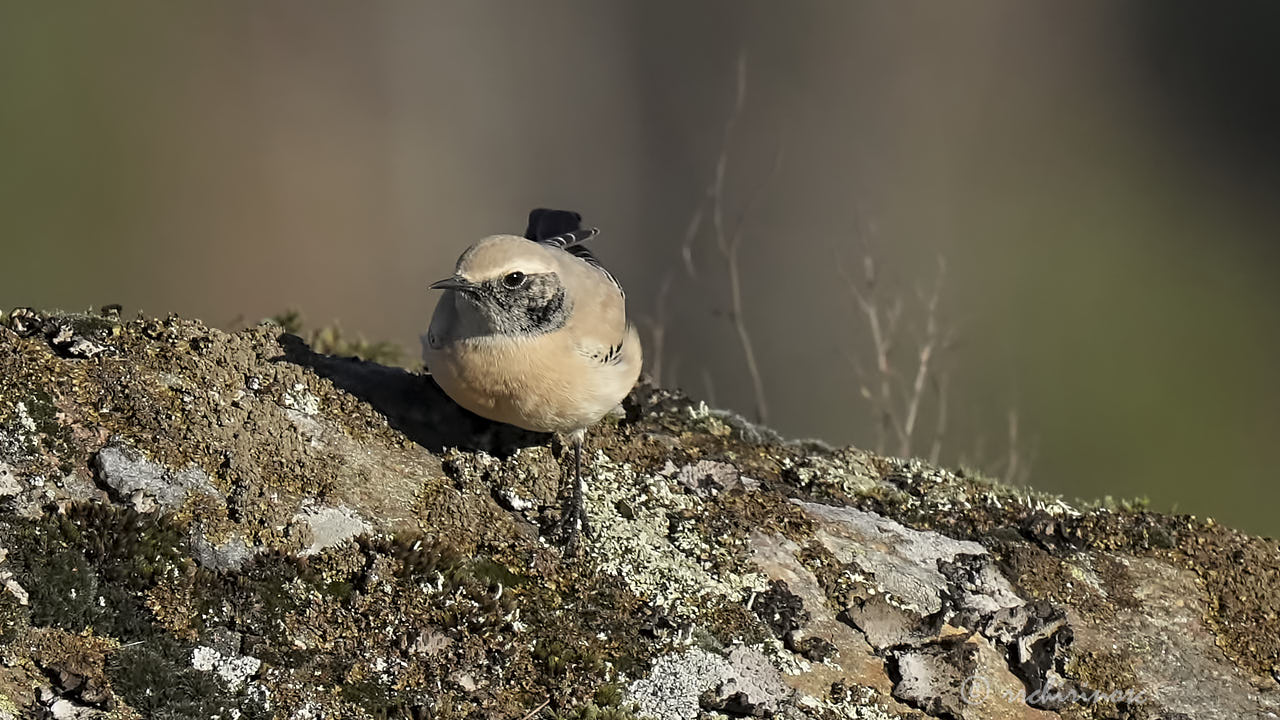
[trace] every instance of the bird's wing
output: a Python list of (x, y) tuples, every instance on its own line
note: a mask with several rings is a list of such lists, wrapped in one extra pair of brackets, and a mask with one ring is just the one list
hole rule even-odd
[(589, 250), (582, 244), (599, 234), (598, 228), (582, 228), (580, 214), (570, 211), (537, 208), (530, 212), (525, 238), (540, 244), (561, 249), (581, 259), (601, 272), (622, 293), (622, 288), (618, 282)]

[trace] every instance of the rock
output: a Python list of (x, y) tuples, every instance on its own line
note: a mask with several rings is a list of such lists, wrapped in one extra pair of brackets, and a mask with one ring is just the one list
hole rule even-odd
[(190, 543), (193, 557), (202, 567), (215, 571), (231, 571), (238, 570), (254, 555), (254, 551), (241, 536), (233, 536), (218, 544), (213, 544), (203, 532), (196, 531), (191, 534)]
[(14, 496), (22, 491), (22, 487), (18, 482), (11, 467), (5, 463), (0, 463), (0, 498), (5, 498)]
[(757, 717), (880, 720), (900, 718), (1274, 718), (1280, 706), (1280, 546), (1194, 517), (1076, 507), (1058, 498), (858, 450), (784, 441), (773, 432), (658, 387), (636, 387), (622, 413), (589, 432), (587, 507), (596, 530), (579, 559), (566, 558), (557, 540), (566, 456), (557, 441), (477, 419), (453, 405), (426, 376), (348, 358), (321, 356), (269, 324), (230, 335), (181, 318), (142, 319), (11, 312), (0, 335), (0, 690), (0, 717), (373, 717), (615, 718)]
[(337, 545), (358, 535), (370, 532), (372, 528), (360, 518), (352, 509), (345, 506), (331, 507), (318, 507), (309, 501), (305, 501), (293, 520), (305, 523), (310, 530), (311, 542), (299, 552), (299, 556), (313, 555), (327, 548)]
[(101, 481), (140, 512), (162, 511), (171, 512), (180, 508), (190, 493), (195, 492), (217, 498), (218, 493), (206, 473), (198, 467), (189, 467), (175, 471), (148, 460), (139, 452), (118, 441), (99, 449), (94, 458), (94, 466)]
[(18, 604), (24, 606), (29, 604), (29, 595), (25, 589), (13, 578), (11, 573), (7, 571), (0, 571), (0, 586), (11, 595)]
[(684, 466), (676, 471), (677, 480), (680, 484), (701, 496), (722, 492), (738, 486), (742, 484), (742, 479), (737, 468), (729, 463), (701, 460), (692, 464)]
[(703, 695), (733, 679), (733, 667), (727, 659), (716, 653), (694, 648), (657, 658), (644, 677), (633, 682), (628, 688), (628, 698), (636, 704), (639, 714), (664, 720), (678, 718), (696, 718), (702, 709), (700, 700)]

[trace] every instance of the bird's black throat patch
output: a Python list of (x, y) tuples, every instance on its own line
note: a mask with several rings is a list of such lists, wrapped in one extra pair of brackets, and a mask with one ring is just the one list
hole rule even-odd
[(546, 332), (563, 326), (567, 318), (565, 293), (563, 288), (558, 288), (556, 292), (544, 302), (527, 304), (525, 308), (525, 313), (529, 330), (535, 332)]
[(521, 286), (514, 288), (505, 287), (500, 277), (480, 285), (476, 299), (483, 308), (495, 331), (502, 334), (538, 335), (553, 331), (565, 326), (571, 307), (564, 288), (555, 272), (529, 274)]

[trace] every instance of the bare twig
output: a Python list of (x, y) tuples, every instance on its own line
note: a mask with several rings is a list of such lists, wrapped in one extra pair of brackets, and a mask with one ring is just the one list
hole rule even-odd
[(1029, 479), (1031, 468), (1034, 463), (1036, 449), (1033, 443), (1028, 453), (1028, 457), (1024, 460), (1022, 456), (1024, 440), (1020, 436), (1020, 419), (1016, 408), (1011, 408), (1008, 413), (1008, 452), (1003, 479), (1006, 484), (1017, 485), (1025, 485)]
[(837, 263), (837, 269), (843, 276), (862, 314), (866, 317), (875, 355), (875, 392), (866, 387), (868, 374), (862, 369), (861, 364), (855, 361), (855, 368), (862, 382), (861, 394), (871, 401), (878, 417), (877, 441), (876, 452), (885, 453), (888, 438), (891, 434), (901, 440), (904, 432), (895, 415), (894, 404), (893, 380), (896, 373), (890, 358), (901, 304), (897, 299), (887, 310), (881, 308), (877, 294), (878, 274), (874, 257), (869, 248), (863, 259), (861, 281), (853, 277), (841, 261)]
[(947, 429), (948, 407), (949, 373), (939, 372), (933, 383), (935, 393), (937, 409), (934, 437), (930, 452), (930, 462), (936, 466), (939, 462), (942, 448)]
[(865, 252), (861, 264), (861, 277), (855, 277), (842, 262), (837, 261), (837, 268), (849, 289), (859, 312), (865, 319), (875, 359), (874, 371), (868, 372), (854, 357), (853, 364), (860, 381), (860, 392), (872, 405), (878, 421), (876, 451), (883, 454), (891, 438), (895, 441), (897, 455), (909, 457), (920, 434), (920, 418), (926, 396), (932, 391), (938, 409), (930, 455), (936, 461), (941, 452), (941, 440), (946, 428), (947, 380), (937, 367), (938, 354), (951, 345), (951, 333), (940, 320), (941, 295), (945, 284), (946, 266), (943, 258), (938, 258), (938, 270), (931, 292), (917, 292), (924, 316), (923, 331), (917, 339), (914, 369), (909, 378), (901, 373), (894, 355), (903, 307), (900, 296), (887, 304), (883, 297), (880, 269), (869, 242), (863, 237)]
[(693, 245), (699, 233), (704, 217), (703, 207), (708, 204), (721, 211), (713, 214), (713, 222), (718, 240), (724, 237), (723, 224), (723, 203), (724, 185), (728, 162), (729, 150), (734, 130), (743, 112), (746, 96), (746, 54), (740, 53), (736, 69), (735, 101), (729, 116), (726, 120), (714, 175), (705, 192), (704, 201), (696, 210), (686, 231), (682, 252), (686, 270), (692, 280), (697, 278), (697, 272), (693, 260)]
[(777, 147), (771, 172), (755, 189), (735, 218), (731, 228), (726, 221), (726, 184), (730, 145), (745, 106), (747, 86), (747, 60), (744, 52), (738, 57), (734, 103), (726, 122), (712, 180), (706, 189), (703, 203), (697, 208), (686, 230), (682, 253), (685, 270), (691, 279), (698, 279), (698, 273), (694, 262), (693, 246), (709, 214), (712, 236), (717, 250), (725, 266), (730, 288), (731, 318), (753, 388), (756, 421), (768, 422), (768, 408), (763, 379), (745, 315), (741, 273), (740, 254), (746, 220), (762, 195), (764, 189), (777, 173), (783, 157), (781, 144)]
[(939, 256), (938, 263), (938, 272), (933, 291), (925, 302), (926, 321), (924, 335), (919, 344), (918, 361), (915, 378), (906, 399), (906, 415), (900, 436), (899, 455), (905, 457), (910, 455), (920, 403), (925, 391), (930, 369), (930, 362), (943, 340), (937, 317), (938, 305), (945, 276), (946, 265), (944, 259)]
[[(701, 204), (695, 211), (686, 230), (681, 252), (686, 272), (692, 280), (697, 280), (697, 273), (693, 258), (693, 244), (701, 228), (703, 217), (703, 209)], [(726, 151), (722, 149), (722, 153)]]
[(716, 391), (713, 376), (705, 366), (702, 370), (702, 377), (706, 399), (709, 404), (713, 406), (719, 405), (716, 399)]
[(775, 153), (773, 166), (769, 175), (757, 188), (739, 215), (732, 234), (727, 239), (720, 233), (723, 226), (721, 221), (722, 211), (718, 197), (715, 211), (717, 238), (725, 262), (730, 284), (730, 293), (733, 322), (752, 383), (756, 407), (756, 420), (764, 424), (768, 419), (768, 410), (763, 381), (754, 350), (754, 346), (745, 319), (739, 258), (745, 219), (762, 194), (763, 189), (779, 170), (782, 160), (782, 149), (780, 144)]
[(550, 700), (549, 698), (524, 716), (521, 720), (530, 720), (538, 714), (550, 704)]
[(645, 354), (651, 361), (650, 371), (654, 381), (660, 388), (665, 386), (663, 373), (664, 369), (665, 345), (667, 322), (667, 301), (673, 280), (673, 274), (670, 270), (664, 274), (655, 299), (655, 314), (644, 318), (650, 330), (650, 345)]

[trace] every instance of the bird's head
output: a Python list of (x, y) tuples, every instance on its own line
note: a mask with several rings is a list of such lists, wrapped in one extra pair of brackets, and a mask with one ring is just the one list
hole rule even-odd
[(460, 313), (473, 313), (487, 324), (489, 330), (496, 334), (527, 335), (545, 333), (563, 326), (568, 316), (569, 301), (551, 249), (517, 236), (497, 235), (479, 241), (460, 256), (453, 276), (434, 283), (429, 287), (446, 291), (445, 302), (452, 298)]

